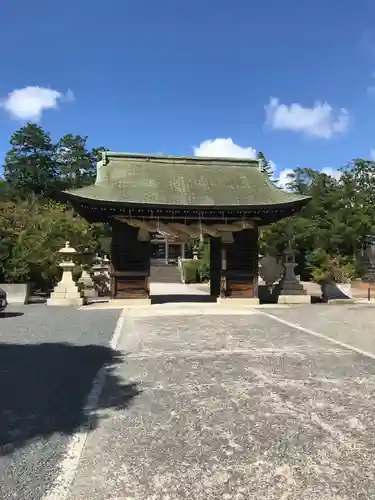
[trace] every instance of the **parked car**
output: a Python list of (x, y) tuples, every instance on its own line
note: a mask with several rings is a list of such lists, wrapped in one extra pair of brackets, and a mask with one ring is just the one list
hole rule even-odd
[(1, 288), (0, 289), (0, 312), (4, 311), (7, 306), (7, 295), (5, 291)]

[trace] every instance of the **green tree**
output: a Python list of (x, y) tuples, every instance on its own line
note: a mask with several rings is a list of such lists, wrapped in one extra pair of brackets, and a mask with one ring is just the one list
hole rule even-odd
[(92, 148), (90, 155), (91, 155), (91, 161), (95, 163), (96, 165), (96, 162), (101, 160), (101, 156), (102, 152), (106, 151), (110, 151), (110, 149), (102, 146), (100, 147)]
[(39, 125), (32, 123), (27, 123), (12, 135), (10, 140), (11, 150), (6, 154), (4, 168), (4, 177), (11, 189), (14, 197), (24, 199), (30, 196), (47, 197), (52, 195), (56, 184), (56, 171), (53, 157), (54, 147), (50, 135), (42, 129)]
[(375, 162), (359, 158), (349, 163), (346, 168), (343, 169), (343, 178), (347, 182), (353, 182), (356, 186), (357, 192), (361, 192), (367, 203), (372, 204), (375, 211)]
[(12, 199), (12, 192), (10, 188), (10, 186), (4, 179), (0, 179), (0, 202), (11, 201)]
[(257, 154), (257, 158), (258, 160), (262, 160), (263, 165), (262, 167), (262, 171), (267, 174), (270, 179), (273, 177), (274, 169), (274, 167), (272, 163), (266, 159), (263, 153), (262, 152), (258, 152)]
[(92, 153), (87, 150), (87, 137), (83, 137), (78, 135), (65, 134), (58, 142), (55, 146), (55, 161), (60, 189), (69, 189), (78, 188), (93, 183), (95, 179), (96, 172), (95, 163), (93, 160)]

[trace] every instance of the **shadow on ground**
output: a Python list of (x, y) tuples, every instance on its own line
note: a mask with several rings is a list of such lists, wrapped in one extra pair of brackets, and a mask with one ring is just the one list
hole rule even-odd
[(107, 372), (105, 398), (99, 400), (98, 409), (107, 408), (123, 409), (140, 393), (136, 384), (123, 384), (113, 371), (116, 364), (122, 360), (122, 354), (104, 346), (93, 345), (81, 346), (65, 343), (47, 343), (26, 345), (22, 344), (8, 344), (0, 343), (0, 455), (5, 455), (22, 446), (34, 438), (46, 438), (54, 433), (71, 434), (87, 423), (91, 430), (98, 425), (99, 417), (94, 409), (89, 415), (85, 411), (86, 400), (98, 371), (104, 366)]
[(16, 317), (23, 316), (24, 313), (20, 312), (0, 312), (0, 319), (7, 319)]
[(166, 295), (155, 295), (151, 296), (151, 304), (177, 303), (217, 303), (217, 298), (209, 295), (183, 294), (168, 294)]

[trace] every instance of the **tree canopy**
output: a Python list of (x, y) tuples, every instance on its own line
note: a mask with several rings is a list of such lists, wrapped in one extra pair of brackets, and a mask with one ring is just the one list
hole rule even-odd
[[(87, 136), (66, 134), (54, 144), (50, 135), (40, 126), (33, 123), (27, 123), (12, 135), (10, 141), (11, 148), (5, 157), (4, 168), (4, 179), (7, 185), (7, 196), (12, 195), (14, 199), (27, 199), (31, 196), (39, 198), (48, 198), (55, 199), (61, 190), (81, 187), (94, 182), (96, 174), (96, 163), (99, 153), (106, 149), (102, 147), (97, 147), (90, 150), (87, 147)], [(0, 197), (3, 192), (0, 186)]]
[(97, 248), (101, 237), (108, 235), (108, 228), (103, 225), (91, 225), (75, 214), (71, 208), (59, 202), (61, 191), (94, 183), (96, 174), (96, 162), (103, 147), (88, 149), (86, 136), (66, 134), (54, 144), (50, 135), (39, 124), (27, 123), (13, 134), (10, 139), (10, 149), (5, 158), (3, 179), (0, 180), (0, 281), (14, 282), (31, 281), (35, 284), (52, 283), (60, 273), (56, 261), (56, 253), (68, 239), (76, 249)]
[(301, 213), (273, 224), (264, 229), (261, 236), (261, 248), (263, 253), (280, 254), (290, 241), (292, 245), (298, 252), (299, 256), (300, 272), (308, 277), (312, 270), (323, 267), (329, 257), (337, 256), (346, 264), (350, 263), (355, 269), (354, 273), (358, 275), (363, 274), (363, 252), (369, 235), (375, 235), (375, 186), (371, 179), (375, 172), (375, 162), (358, 159), (349, 163), (347, 167), (340, 170), (337, 178), (309, 168), (297, 168), (290, 174), (286, 189), (296, 193), (311, 196), (311, 201)]

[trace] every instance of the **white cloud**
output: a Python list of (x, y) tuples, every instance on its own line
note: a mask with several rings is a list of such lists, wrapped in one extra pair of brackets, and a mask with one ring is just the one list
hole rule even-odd
[(265, 106), (266, 118), (266, 124), (270, 125), (274, 130), (288, 130), (301, 133), (313, 137), (329, 139), (334, 135), (342, 133), (346, 131), (349, 123), (349, 112), (344, 108), (339, 109), (336, 113), (331, 106), (327, 103), (316, 102), (313, 108), (304, 107), (298, 103), (293, 103), (289, 105), (281, 104), (278, 98), (271, 97), (269, 103)]
[(273, 178), (275, 178), (276, 168), (276, 164), (271, 160), (267, 160), (270, 168), (271, 168), (273, 176)]
[(278, 183), (277, 185), (283, 189), (287, 189), (287, 185), (290, 181), (289, 175), (293, 173), (295, 171), (292, 169), (283, 169), (279, 174), (277, 178), (278, 179)]
[(193, 148), (195, 156), (208, 157), (218, 157), (243, 158), (248, 158), (252, 159), (256, 158), (256, 150), (251, 147), (243, 147), (235, 144), (231, 138), (218, 138), (213, 140), (206, 140), (201, 143), (198, 147)]
[(372, 161), (375, 161), (375, 149), (371, 149), (370, 152), (370, 157)]
[[(257, 150), (251, 147), (252, 146), (245, 147), (235, 144), (231, 138), (218, 138), (216, 139), (203, 141), (199, 146), (193, 148), (195, 156), (208, 157), (237, 158), (244, 158), (255, 159), (257, 154)], [(274, 173), (276, 170), (276, 165), (272, 160), (267, 160)]]
[(27, 87), (20, 89), (16, 89), (9, 93), (7, 97), (1, 101), (0, 105), (9, 113), (13, 119), (39, 121), (44, 110), (58, 108), (59, 101), (64, 102), (68, 102), (74, 100), (74, 96), (71, 90), (64, 94), (58, 91), (52, 89), (40, 87)]
[[(289, 175), (294, 173), (294, 169), (287, 168), (287, 169), (282, 170), (279, 174), (277, 178), (278, 180), (278, 186), (282, 188), (287, 190), (287, 186), (288, 184), (291, 180), (289, 176)], [(322, 169), (321, 168), (320, 172), (337, 180), (341, 178), (342, 174), (341, 172), (337, 170), (330, 167), (326, 167)]]
[[(216, 139), (203, 141), (199, 146), (193, 148), (195, 156), (208, 157), (237, 158), (244, 158), (255, 159), (257, 154), (256, 149), (251, 147), (252, 146), (245, 147), (235, 144), (231, 138), (218, 138)], [(276, 169), (276, 164), (271, 160), (267, 160), (272, 170), (273, 174), (272, 178), (276, 179), (275, 175)]]
[[(218, 138), (216, 139), (203, 141), (199, 146), (193, 148), (195, 156), (208, 157), (239, 158), (244, 158), (255, 159), (257, 153), (256, 149), (249, 146), (245, 147), (235, 144), (231, 138)], [(283, 189), (287, 189), (287, 184), (290, 182), (289, 175), (295, 171), (290, 168), (285, 169), (276, 174), (276, 164), (272, 161), (268, 160), (273, 172), (272, 179), (277, 180), (278, 181), (277, 185)], [(331, 176), (337, 180), (341, 177), (341, 172), (329, 167), (321, 169), (321, 172)]]
[(331, 167), (326, 167), (321, 170), (321, 173), (325, 174), (328, 176), (330, 176), (339, 181), (343, 173), (338, 170)]

